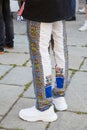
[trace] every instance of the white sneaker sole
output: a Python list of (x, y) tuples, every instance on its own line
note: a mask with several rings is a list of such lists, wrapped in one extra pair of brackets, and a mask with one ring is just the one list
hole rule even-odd
[[(26, 121), (29, 121), (29, 122), (35, 122), (36, 121), (52, 122), (57, 120), (57, 115), (54, 116), (51, 116), (49, 115), (49, 118), (48, 117), (47, 118), (43, 116), (43, 117), (30, 117), (30, 118), (26, 117), (25, 118), (22, 116), (22, 114), (19, 114), (19, 116), (22, 119)], [(47, 116), (48, 116), (48, 115)]]

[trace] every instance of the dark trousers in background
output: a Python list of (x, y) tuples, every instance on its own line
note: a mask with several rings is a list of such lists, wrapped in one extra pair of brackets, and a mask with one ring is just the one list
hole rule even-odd
[(0, 51), (1, 51), (5, 50), (2, 48), (4, 48), (4, 44), (6, 44), (8, 46), (12, 46), (13, 47), (14, 32), (13, 27), (13, 21), (10, 10), (10, 1), (8, 0), (0, 0)]
[(76, 9), (76, 0), (71, 0), (72, 2), (72, 17), (75, 17)]

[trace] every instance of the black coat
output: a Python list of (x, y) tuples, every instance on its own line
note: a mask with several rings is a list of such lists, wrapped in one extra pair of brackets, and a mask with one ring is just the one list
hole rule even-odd
[(26, 0), (24, 9), (23, 13), (23, 17), (30, 20), (34, 21), (43, 22), (53, 22), (66, 19), (66, 18), (71, 16), (71, 0)]

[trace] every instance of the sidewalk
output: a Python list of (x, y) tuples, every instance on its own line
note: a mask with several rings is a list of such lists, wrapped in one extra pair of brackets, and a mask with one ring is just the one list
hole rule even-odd
[(69, 58), (69, 71), (70, 83), (67, 89), (66, 93), (66, 97), (68, 105), (68, 110), (63, 112), (57, 112), (58, 116), (58, 120), (57, 121), (52, 123), (36, 122), (32, 123), (24, 121), (20, 119), (19, 120), (18, 114), (19, 110), (23, 108), (29, 107), (35, 104), (35, 97), (33, 89), (32, 80), (32, 76), (30, 58), (28, 52), (28, 43), (26, 35), (26, 22), (18, 22), (14, 19), (15, 37), (15, 48), (12, 50), (6, 50), (6, 54), (0, 55), (0, 130), (87, 130), (87, 31), (85, 32), (79, 32), (78, 29), (82, 24), (84, 20), (84, 15), (78, 14), (77, 15), (77, 20), (72, 22), (66, 22), (67, 31), (68, 39), (67, 37), (68, 42)]

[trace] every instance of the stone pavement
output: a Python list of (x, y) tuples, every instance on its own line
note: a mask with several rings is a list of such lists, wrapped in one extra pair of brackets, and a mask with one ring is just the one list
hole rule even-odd
[(29, 107), (35, 104), (35, 97), (33, 89), (32, 78), (31, 66), (30, 59), (28, 51), (28, 43), (26, 33), (26, 22), (18, 22), (14, 19), (15, 37), (15, 46), (13, 50), (9, 50), (7, 49), (5, 54), (1, 55), (0, 56), (0, 130), (87, 130), (87, 31), (83, 32), (79, 32), (78, 29), (82, 24), (84, 20), (84, 13), (83, 15), (79, 14), (77, 14), (77, 19), (76, 21), (66, 22), (67, 31), (68, 39), (67, 37), (68, 42), (69, 58), (69, 74), (70, 82), (67, 88), (66, 95), (66, 97), (68, 105), (68, 110), (63, 112), (57, 112), (58, 116), (58, 120), (55, 122), (50, 123), (38, 122), (30, 123), (19, 119), (18, 114), (19, 110), (23, 108)]

